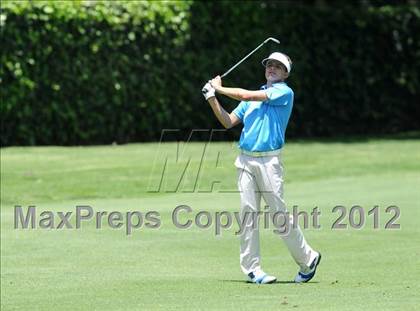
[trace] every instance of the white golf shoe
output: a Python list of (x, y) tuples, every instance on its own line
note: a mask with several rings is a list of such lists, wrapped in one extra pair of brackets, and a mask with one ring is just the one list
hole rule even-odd
[(298, 273), (295, 278), (295, 283), (305, 283), (311, 280), (315, 275), (317, 267), (319, 264), (321, 260), (321, 255), (319, 252), (318, 254), (314, 259), (310, 265), (310, 266), (304, 269), (301, 269)]
[(249, 281), (247, 282), (258, 284), (270, 284), (276, 282), (276, 277), (268, 275), (262, 271), (260, 271), (257, 273), (250, 272), (248, 275)]

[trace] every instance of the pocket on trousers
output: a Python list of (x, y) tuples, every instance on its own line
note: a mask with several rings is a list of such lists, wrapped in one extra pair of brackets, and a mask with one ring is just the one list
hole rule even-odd
[(244, 167), (244, 166), (240, 158), (240, 155), (238, 155), (234, 163), (235, 167), (239, 169), (243, 169)]

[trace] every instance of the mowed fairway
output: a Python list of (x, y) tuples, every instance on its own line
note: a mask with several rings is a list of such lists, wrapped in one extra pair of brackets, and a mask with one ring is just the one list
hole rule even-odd
[[(188, 216), (185, 212), (180, 219), (185, 222), (201, 210), (209, 211), (212, 216), (221, 211), (235, 212), (239, 210), (239, 194), (235, 193), (236, 185), (236, 171), (233, 162), (237, 153), (232, 143), (192, 144), (179, 148), (178, 163), (175, 163), (177, 147), (176, 143), (158, 144), (135, 144), (122, 146), (6, 148), (1, 149), (1, 310), (8, 310), (221, 310), (417, 310), (420, 303), (420, 140), (368, 140), (356, 142), (288, 142), (282, 156), (286, 171), (285, 197), (290, 208), (295, 204), (300, 211), (310, 211), (317, 206), (321, 212), (319, 229), (304, 229), (307, 240), (324, 255), (315, 279), (306, 285), (290, 283), (298, 270), (279, 237), (269, 229), (261, 229), (263, 269), (279, 278), (277, 284), (261, 286), (246, 283), (239, 267), (239, 240), (235, 233), (237, 225), (215, 237), (214, 223), (207, 229), (199, 229), (194, 223), (190, 229), (180, 230), (173, 225), (171, 215), (176, 206), (188, 204), (194, 211)], [(83, 222), (80, 229), (75, 229), (75, 211), (77, 205), (90, 205), (95, 212), (128, 211), (158, 211), (161, 224), (159, 229), (142, 227), (127, 235), (125, 225), (118, 229), (109, 228), (105, 216), (101, 229), (96, 229), (95, 219)], [(27, 205), (35, 205), (37, 217), (43, 211), (73, 212), (70, 222), (74, 228), (50, 229), (38, 229), (14, 229), (14, 205), (21, 205), (26, 213)], [(331, 212), (335, 205), (343, 205), (348, 209), (354, 205), (362, 206), (367, 220), (361, 229), (350, 228), (348, 212), (343, 221), (348, 229), (332, 230), (331, 226), (340, 214)], [(383, 229), (394, 213), (384, 212), (389, 205), (397, 205), (401, 212), (399, 219), (400, 229)], [(379, 229), (373, 229), (373, 215), (366, 215), (375, 205), (379, 206)], [(162, 183), (161, 174), (166, 156), (168, 160)], [(190, 164), (179, 184), (186, 163)]]

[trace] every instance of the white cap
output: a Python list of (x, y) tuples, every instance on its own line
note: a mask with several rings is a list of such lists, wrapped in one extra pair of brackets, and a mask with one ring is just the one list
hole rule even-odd
[(279, 52), (275, 52), (271, 54), (270, 55), (269, 57), (262, 60), (262, 65), (265, 66), (268, 60), (275, 60), (281, 62), (286, 68), (288, 73), (290, 73), (291, 69), (291, 64), (288, 58), (285, 54)]

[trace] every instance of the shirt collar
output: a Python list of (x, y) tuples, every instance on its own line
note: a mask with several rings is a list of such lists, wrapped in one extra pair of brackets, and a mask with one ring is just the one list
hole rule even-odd
[[(276, 86), (278, 85), (285, 84), (285, 82), (283, 81), (281, 82), (277, 82), (272, 84), (272, 86)], [(266, 84), (262, 86), (261, 85), (260, 89), (263, 90), (267, 89), (267, 85)]]

